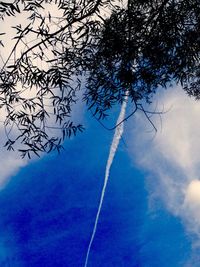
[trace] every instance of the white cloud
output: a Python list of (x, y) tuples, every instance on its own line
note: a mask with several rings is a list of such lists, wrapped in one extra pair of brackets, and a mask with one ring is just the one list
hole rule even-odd
[(194, 180), (188, 185), (185, 196), (185, 201), (187, 205), (189, 205), (200, 206), (200, 181), (198, 180)]
[[(16, 174), (17, 171), (28, 163), (28, 160), (20, 158), (20, 153), (13, 151), (7, 151), (3, 146), (7, 140), (5, 133), (4, 124), (3, 124), (7, 115), (7, 113), (4, 109), (0, 109), (0, 190), (2, 190), (7, 184), (12, 176)], [(2, 67), (6, 61), (7, 57), (11, 52), (14, 46), (16, 41), (17, 40), (12, 38), (15, 36), (16, 32), (12, 27), (13, 26), (21, 24), (26, 26), (29, 22), (27, 19), (28, 14), (21, 13), (16, 16), (12, 16), (8, 17), (3, 21), (1, 21), (1, 27), (0, 32), (5, 32), (6, 34), (1, 37), (5, 46), (0, 48), (0, 66)], [(21, 94), (22, 97), (29, 99), (35, 96), (38, 92), (34, 89), (24, 91), (23, 95)], [(22, 43), (18, 48), (15, 56), (20, 55), (21, 51), (25, 50), (25, 47)], [(15, 128), (12, 128), (11, 135), (13, 136), (17, 134)], [(9, 60), (8, 64), (12, 64), (13, 56)], [(11, 125), (7, 127), (7, 131), (13, 127)], [(22, 110), (22, 107), (18, 105), (17, 108)], [(44, 65), (43, 63), (43, 67), (45, 67)]]
[[(147, 186), (149, 190), (149, 204), (153, 206), (155, 200), (164, 202), (167, 209), (173, 214), (182, 220), (188, 232), (196, 236), (196, 245), (200, 239), (200, 148), (200, 102), (188, 97), (181, 88), (175, 88), (170, 88), (159, 95), (154, 101), (158, 103), (158, 110), (163, 108), (168, 111), (161, 116), (162, 124), (161, 124), (158, 116), (154, 115), (152, 119), (158, 130), (154, 138), (149, 131), (150, 125), (143, 114), (138, 113), (132, 121), (127, 127), (128, 133), (127, 139), (130, 155), (137, 164), (148, 171)], [(150, 105), (149, 109), (154, 109)]]
[[(7, 184), (11, 176), (15, 174), (20, 168), (26, 165), (28, 161), (20, 158), (20, 154), (17, 152), (8, 152), (3, 146), (7, 140), (5, 133), (4, 124), (3, 124), (7, 115), (7, 111), (1, 108), (0, 111), (0, 191)], [(30, 14), (26, 12), (22, 12), (22, 13), (15, 16), (6, 17), (5, 21), (1, 21), (0, 32), (4, 32), (7, 34), (0, 36), (5, 46), (4, 48), (0, 46), (0, 67), (2, 67), (6, 61), (12, 50), (17, 40), (12, 38), (16, 35), (16, 30), (11, 27), (20, 24), (24, 27), (30, 23), (30, 21), (26, 19)], [(67, 23), (64, 20), (61, 22), (56, 19), (56, 17), (62, 17), (61, 11), (60, 11), (53, 5), (46, 4), (43, 12), (44, 12), (48, 18), (48, 12), (50, 12), (52, 16), (51, 31), (52, 32), (56, 31), (61, 25)], [(77, 103), (73, 105), (72, 120), (77, 124), (83, 121), (83, 115), (84, 117), (82, 98), (83, 94), (82, 90), (77, 93)], [(30, 89), (24, 90), (18, 86), (18, 90), (23, 92), (20, 96), (29, 99), (33, 98), (37, 95), (38, 91), (35, 87)], [(20, 56), (21, 52), (26, 50), (28, 48), (21, 42), (20, 42), (15, 53), (10, 57), (8, 64), (12, 64), (14, 57)], [(19, 134), (19, 132), (16, 128), (11, 125), (7, 125), (7, 132), (10, 132), (10, 138)], [(46, 106), (46, 110), (51, 114), (52, 113), (53, 115), (52, 99), (45, 99), (44, 102)], [(39, 39), (35, 39), (35, 35), (28, 34), (30, 35), (26, 39), (28, 45), (34, 45)], [(58, 136), (62, 134), (60, 130), (53, 129), (49, 129), (48, 132), (49, 136)], [(40, 68), (47, 69), (49, 65), (44, 61), (41, 62), (37, 61), (36, 63)], [(55, 117), (51, 115), (46, 123), (50, 126), (54, 126), (55, 122)], [(22, 104), (16, 104), (16, 110), (23, 110)], [(50, 57), (51, 51), (45, 51), (45, 55)], [(34, 25), (36, 30), (39, 22), (36, 21)]]
[(19, 169), (27, 164), (27, 161), (23, 159), (20, 158), (19, 155), (14, 152), (10, 152), (6, 151), (3, 149), (1, 149), (0, 158), (0, 190), (4, 188), (7, 184), (12, 176), (16, 174), (16, 173)]
[[(13, 175), (18, 171), (20, 167), (24, 166), (26, 164), (26, 160), (19, 157), (19, 154), (11, 151), (10, 152), (6, 150), (3, 146), (4, 145), (6, 141), (6, 137), (4, 129), (4, 122), (7, 114), (4, 109), (0, 109), (0, 190), (2, 190), (7, 184), (12, 176)], [(1, 48), (0, 55), (0, 66), (4, 66), (3, 65), (6, 59), (5, 57), (8, 56), (13, 46), (13, 41), (11, 41), (11, 36), (13, 36), (13, 30), (12, 28), (8, 26), (12, 24), (12, 19), (10, 16), (6, 25), (6, 22), (1, 22), (1, 27), (0, 32), (6, 31), (7, 33), (6, 38), (4, 38), (4, 40), (5, 44), (6, 44), (4, 49)]]

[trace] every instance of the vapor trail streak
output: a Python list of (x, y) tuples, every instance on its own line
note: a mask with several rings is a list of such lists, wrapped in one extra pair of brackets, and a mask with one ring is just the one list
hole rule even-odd
[[(105, 176), (104, 183), (102, 190), (101, 196), (95, 221), (92, 234), (91, 237), (88, 247), (84, 267), (87, 267), (88, 261), (89, 256), (91, 248), (95, 235), (99, 218), (100, 213), (101, 211), (105, 193), (106, 188), (109, 176), (111, 166), (118, 147), (121, 137), (123, 133), (124, 128), (124, 124), (123, 119), (124, 121), (126, 109), (128, 96), (127, 97), (126, 95), (125, 100), (122, 104), (121, 110), (116, 124), (116, 125), (120, 124), (119, 125), (115, 130), (114, 136), (112, 142), (110, 149), (108, 158), (106, 166)], [(119, 123), (122, 122), (121, 124)]]

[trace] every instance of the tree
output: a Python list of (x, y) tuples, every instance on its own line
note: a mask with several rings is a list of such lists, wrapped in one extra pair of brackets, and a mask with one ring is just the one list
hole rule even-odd
[[(200, 97), (200, 61), (200, 2), (196, 0), (130, 0), (126, 1), (104, 0), (93, 1), (89, 0), (16, 0), (12, 3), (0, 2), (0, 18), (6, 22), (10, 17), (22, 15), (28, 17), (23, 25), (14, 25), (15, 34), (13, 44), (13, 48), (0, 70), (0, 106), (6, 113), (4, 125), (7, 130), (7, 137), (6, 148), (11, 149), (18, 147), (23, 156), (29, 156), (33, 153), (37, 154), (44, 151), (59, 150), (64, 139), (83, 130), (82, 125), (75, 125), (71, 118), (71, 112), (75, 105), (78, 91), (83, 87), (84, 93), (83, 100), (94, 116), (100, 121), (106, 117), (113, 106), (120, 105), (125, 99), (127, 94), (134, 107), (134, 112), (141, 109), (149, 119), (148, 112), (143, 109), (143, 102), (151, 102), (152, 95), (161, 87), (165, 87), (175, 83), (180, 83), (190, 96)], [(23, 93), (31, 90), (31, 97)], [(2, 31), (2, 51), (4, 44)]]

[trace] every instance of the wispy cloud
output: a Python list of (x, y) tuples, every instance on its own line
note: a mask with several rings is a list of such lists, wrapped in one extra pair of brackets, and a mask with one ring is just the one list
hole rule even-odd
[(162, 125), (157, 115), (155, 115), (151, 118), (158, 129), (158, 131), (155, 137), (149, 132), (150, 126), (148, 122), (142, 114), (137, 114), (128, 127), (128, 136), (127, 141), (131, 156), (138, 165), (148, 171), (149, 176), (147, 180), (149, 191), (149, 203), (153, 204), (155, 200), (163, 201), (167, 209), (173, 214), (182, 220), (188, 232), (195, 236), (194, 244), (197, 244), (200, 237), (200, 215), (199, 211), (200, 207), (200, 132), (200, 102), (194, 100), (188, 97), (181, 88), (176, 87), (163, 92), (156, 100), (158, 103), (158, 110), (163, 108), (169, 111), (162, 115)]
[(20, 168), (26, 165), (27, 161), (23, 159), (20, 158), (19, 155), (14, 152), (10, 152), (6, 151), (3, 149), (1, 149), (0, 156), (0, 190), (4, 188), (5, 186), (9, 181), (12, 176), (16, 174), (16, 173), (19, 169)]
[[(3, 146), (7, 140), (8, 136), (11, 139), (20, 134), (19, 131), (15, 125), (8, 125), (5, 132), (4, 122), (7, 115), (7, 111), (1, 107), (0, 112), (0, 191), (7, 184), (10, 179), (21, 167), (26, 165), (28, 161), (20, 158), (20, 154), (16, 151), (12, 152), (8, 152)], [(22, 12), (16, 16), (5, 17), (7, 18), (1, 22), (0, 32), (4, 32), (7, 34), (0, 36), (5, 46), (0, 48), (0, 68), (4, 67), (6, 61), (8, 65), (13, 63), (13, 59), (21, 54), (21, 52), (25, 51), (29, 45), (34, 44), (39, 41), (35, 37), (30, 34), (26, 40), (27, 44), (26, 46), (23, 42), (19, 43), (16, 53), (14, 53), (9, 57), (10, 54), (15, 44), (16, 40), (12, 38), (16, 35), (16, 30), (14, 30), (12, 26), (19, 25), (20, 23), (24, 27), (31, 22), (26, 18), (30, 15), (26, 12)], [(73, 106), (72, 119), (76, 124), (83, 120), (84, 113), (83, 110), (83, 105), (81, 101), (83, 93), (80, 90), (77, 94), (77, 103)], [(31, 99), (37, 96), (38, 90), (33, 87), (26, 90), (22, 89), (18, 84), (18, 90), (24, 92), (20, 95), (27, 99)], [(55, 17), (62, 17), (62, 13), (53, 5), (46, 4), (44, 11), (43, 11), (47, 16), (49, 11)], [(53, 113), (52, 100), (46, 98), (43, 102), (47, 105), (46, 109), (50, 114)], [(58, 136), (63, 133), (59, 130), (54, 129), (50, 129), (46, 132), (51, 136)], [(48, 65), (45, 61), (41, 62), (38, 58), (35, 64), (44, 69), (48, 68)], [(50, 115), (47, 122), (49, 126), (54, 126), (55, 122), (55, 117), (52, 115)], [(60, 24), (54, 23), (52, 19), (51, 30), (52, 32), (62, 25)], [(15, 109), (24, 111), (22, 104), (17, 104)], [(36, 30), (40, 22), (36, 20), (35, 26)], [(23, 148), (21, 144), (19, 144), (19, 149)], [(8, 63), (7, 60), (8, 56), (9, 58)], [(48, 57), (47, 53), (44, 54)], [(64, 20), (62, 23), (66, 23)]]
[[(6, 118), (7, 114), (5, 109), (1, 108), (0, 111), (0, 190), (2, 190), (7, 184), (13, 175), (15, 175), (19, 169), (27, 164), (28, 160), (20, 158), (20, 154), (15, 151), (7, 151), (5, 147), (3, 147), (7, 140), (7, 137), (11, 138), (17, 134), (17, 131), (13, 125), (8, 125), (5, 130), (4, 122)], [(19, 24), (26, 25), (28, 22), (25, 15), (23, 14), (18, 15), (16, 18), (11, 16), (6, 18), (7, 19), (1, 22), (0, 32), (5, 32), (5, 35), (1, 36), (5, 47), (0, 47), (0, 68), (4, 67), (5, 63), (11, 52), (14, 46), (16, 41), (13, 37), (14, 37), (16, 33), (12, 26)], [(37, 92), (33, 91), (27, 90), (23, 95), (23, 97), (31, 98)], [(21, 53), (24, 49), (24, 45), (20, 45), (17, 54)], [(8, 64), (12, 64), (13, 60), (13, 55), (9, 59)], [(12, 2), (14, 1), (9, 1)]]

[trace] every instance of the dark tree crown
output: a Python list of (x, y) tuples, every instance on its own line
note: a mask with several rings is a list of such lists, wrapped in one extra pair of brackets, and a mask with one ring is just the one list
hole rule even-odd
[(130, 0), (126, 1), (98, 0), (42, 0), (38, 1), (30, 0), (16, 0), (11, 4), (0, 1), (0, 19), (6, 23), (10, 18), (23, 16), (27, 20), (22, 24), (12, 26), (15, 30), (11, 53), (5, 57), (4, 52), (6, 30), (2, 28), (0, 33), (2, 50), (1, 54), (2, 62), (0, 66), (0, 108), (5, 113), (4, 125), (7, 137), (6, 147), (10, 150), (16, 147), (24, 156), (57, 149), (59, 151), (65, 138), (83, 130), (83, 125), (75, 124), (71, 116), (72, 110), (76, 105), (78, 90), (83, 89), (83, 100), (98, 120), (104, 119), (112, 107), (123, 102), (127, 94), (134, 107), (134, 112), (139, 109), (144, 111), (142, 104), (146, 102), (150, 103), (153, 94), (161, 87), (165, 88), (173, 83), (180, 83), (190, 96), (200, 99), (200, 0)]

